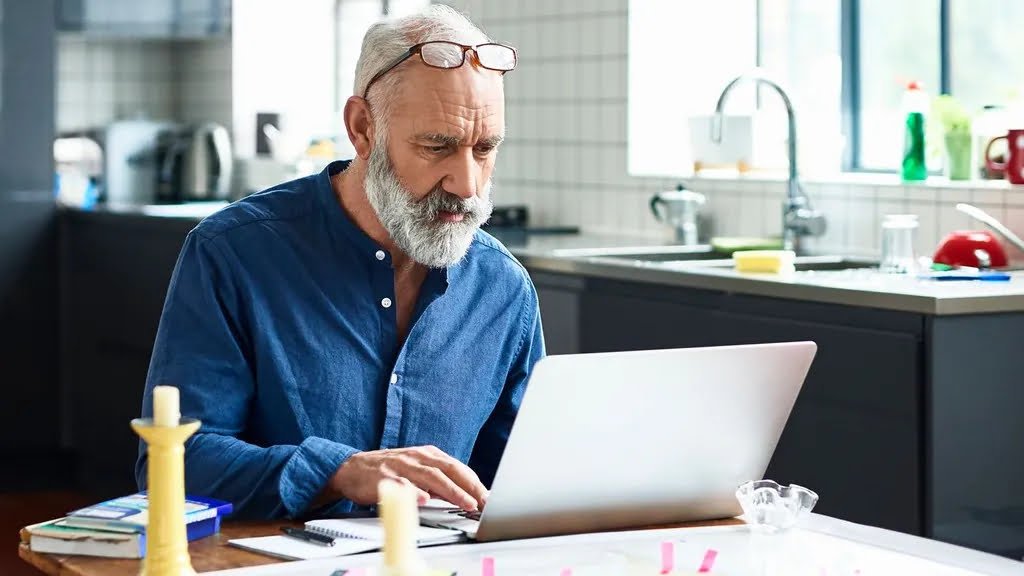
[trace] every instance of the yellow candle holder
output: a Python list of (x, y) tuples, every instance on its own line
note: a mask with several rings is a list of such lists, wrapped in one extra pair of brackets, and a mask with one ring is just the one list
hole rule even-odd
[(196, 575), (189, 557), (185, 518), (184, 460), (184, 442), (198, 430), (201, 424), (198, 419), (182, 419), (178, 426), (156, 426), (151, 419), (134, 419), (131, 423), (132, 429), (147, 443), (148, 461), (147, 479), (148, 489), (148, 521), (146, 531), (146, 551), (140, 574), (144, 576), (177, 576)]

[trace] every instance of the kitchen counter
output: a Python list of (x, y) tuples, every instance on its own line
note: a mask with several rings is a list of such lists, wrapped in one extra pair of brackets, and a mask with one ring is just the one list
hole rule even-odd
[(132, 204), (101, 204), (89, 209), (71, 206), (61, 207), (64, 211), (86, 215), (111, 216), (130, 216), (183, 219), (198, 221), (214, 213), (227, 206), (229, 202), (221, 201), (211, 201), (180, 204), (152, 204), (148, 205)]
[(632, 261), (627, 259), (586, 255), (587, 249), (667, 245), (653, 240), (582, 234), (569, 236), (541, 236), (511, 239), (506, 245), (529, 269), (560, 273), (780, 298), (936, 315), (959, 315), (1024, 311), (1024, 271), (1011, 273), (1012, 279), (1008, 282), (950, 281), (942, 282), (918, 279), (910, 276), (884, 274), (872, 269), (797, 272), (783, 275), (738, 273), (730, 267), (708, 266), (699, 261), (677, 263)]
[[(1010, 282), (980, 282), (974, 281), (940, 282), (880, 273), (871, 269), (801, 272), (785, 275), (741, 274), (728, 267), (710, 267), (696, 261), (682, 263), (643, 262), (586, 255), (587, 250), (626, 247), (654, 247), (671, 245), (650, 238), (587, 234), (530, 235), (492, 230), (491, 231), (531, 270), (730, 292), (760, 296), (936, 315), (983, 314), (1024, 311), (1024, 272), (1013, 272)], [(227, 203), (211, 202), (180, 205), (106, 206), (90, 211), (67, 209), (77, 213), (105, 218), (117, 216), (181, 220), (198, 220), (224, 207)]]

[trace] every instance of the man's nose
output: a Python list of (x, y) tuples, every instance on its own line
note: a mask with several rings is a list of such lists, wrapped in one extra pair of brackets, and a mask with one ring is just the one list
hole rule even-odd
[(449, 161), (448, 173), (442, 182), (443, 188), (447, 191), (460, 197), (467, 199), (476, 195), (478, 188), (478, 181), (480, 168), (473, 154), (472, 148), (466, 147), (459, 150)]

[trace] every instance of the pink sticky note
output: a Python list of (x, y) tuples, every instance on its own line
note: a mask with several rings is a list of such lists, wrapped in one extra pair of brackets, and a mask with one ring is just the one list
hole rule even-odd
[(560, 575), (561, 576), (572, 576), (572, 570), (569, 568), (565, 568), (561, 570)]
[(661, 542), (661, 574), (670, 574), (674, 568), (674, 545), (672, 541)]
[(698, 568), (698, 573), (706, 573), (710, 572), (713, 566), (718, 553), (713, 549), (708, 549), (706, 552), (701, 565), (699, 569)]
[(492, 557), (482, 557), (482, 568), (481, 572), (482, 576), (495, 576), (495, 559)]

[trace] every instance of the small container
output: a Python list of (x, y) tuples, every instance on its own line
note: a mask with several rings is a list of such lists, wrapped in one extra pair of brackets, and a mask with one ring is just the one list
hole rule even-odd
[(918, 225), (917, 215), (907, 214), (897, 214), (895, 215), (886, 215), (882, 223), (882, 257), (880, 265), (880, 272), (895, 274), (909, 274), (915, 272), (917, 266), (914, 248), (914, 238)]
[(774, 534), (787, 530), (796, 524), (800, 518), (811, 511), (818, 500), (818, 495), (813, 491), (795, 484), (784, 486), (766, 479), (747, 482), (739, 487), (736, 492), (736, 497), (744, 513), (745, 519), (753, 531), (766, 534)]
[(974, 176), (972, 149), (972, 137), (970, 132), (947, 132), (944, 136), (946, 168), (946, 174), (949, 179), (955, 181), (971, 180)]

